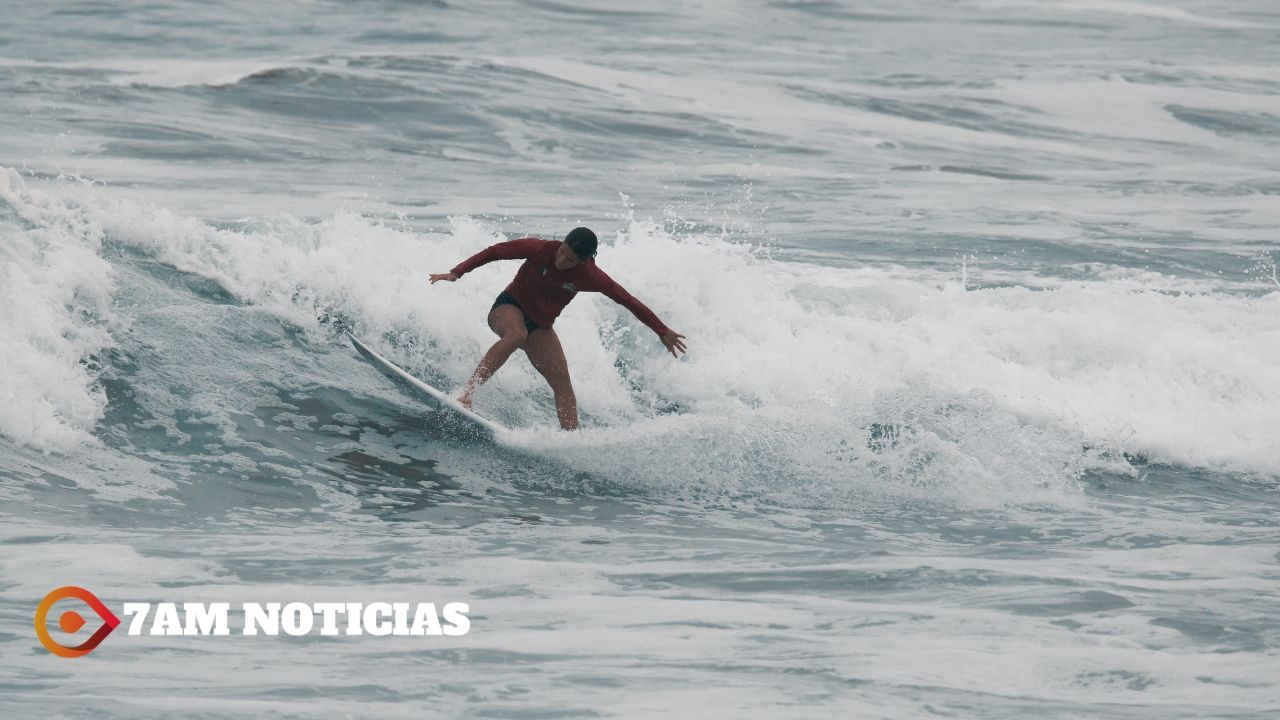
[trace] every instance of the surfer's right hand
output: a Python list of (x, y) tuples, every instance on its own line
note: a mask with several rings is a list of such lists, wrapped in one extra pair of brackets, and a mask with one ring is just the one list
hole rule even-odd
[(447, 273), (439, 274), (430, 274), (430, 283), (433, 284), (441, 280), (446, 281), (453, 282), (457, 280), (458, 276), (451, 272)]

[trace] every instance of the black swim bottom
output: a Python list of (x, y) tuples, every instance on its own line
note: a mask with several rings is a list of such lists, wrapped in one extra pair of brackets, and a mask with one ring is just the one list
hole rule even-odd
[(518, 302), (515, 297), (505, 290), (497, 296), (491, 310), (501, 305), (508, 304), (513, 306), (520, 310), (522, 314), (527, 332), (532, 333), (540, 327), (530, 319)]

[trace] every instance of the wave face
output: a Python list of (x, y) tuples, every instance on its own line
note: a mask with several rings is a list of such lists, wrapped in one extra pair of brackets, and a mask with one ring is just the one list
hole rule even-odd
[[(594, 2), (160, 3), (30, 5), (7, 9), (0, 59), (0, 381), (0, 617), (30, 618), (32, 601), (57, 586), (82, 583), (110, 601), (471, 601), (475, 633), (430, 646), (369, 637), (317, 643), (300, 664), (296, 641), (110, 637), (92, 676), (50, 674), (24, 633), (0, 633), (4, 716), (84, 715), (83, 696), (102, 717), (242, 716), (246, 704), (286, 717), (403, 716), (427, 697), (445, 716), (676, 715), (695, 706), (722, 717), (1139, 717), (1158, 704), (1171, 717), (1274, 717), (1279, 643), (1274, 617), (1280, 448), (1279, 93), (1274, 10), (1243, 0), (1200, 6), (1101, 1), (651, 3), (637, 8)], [(578, 224), (598, 230), (601, 266), (688, 338), (691, 352), (677, 361), (628, 313), (600, 296), (578, 296), (557, 324), (584, 417), (584, 431), (558, 432), (547, 384), (518, 356), (476, 395), (477, 409), (515, 429), (503, 447), (461, 437), (358, 357), (343, 339), (348, 328), (427, 381), (456, 390), (493, 339), (484, 315), (517, 266), (504, 262), (434, 287), (425, 280), (491, 243), (527, 234), (556, 238)]]

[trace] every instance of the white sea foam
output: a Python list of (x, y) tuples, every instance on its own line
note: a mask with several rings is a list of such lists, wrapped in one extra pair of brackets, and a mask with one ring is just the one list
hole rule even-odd
[(57, 198), (27, 187), (16, 173), (0, 167), (0, 321), (0, 352), (4, 357), (5, 371), (0, 374), (0, 434), (43, 451), (64, 451), (90, 439), (95, 423), (102, 417), (107, 400), (97, 381), (91, 357), (114, 344), (109, 330), (118, 322), (111, 308), (113, 272), (110, 264), (99, 256), (101, 231), (87, 215)]

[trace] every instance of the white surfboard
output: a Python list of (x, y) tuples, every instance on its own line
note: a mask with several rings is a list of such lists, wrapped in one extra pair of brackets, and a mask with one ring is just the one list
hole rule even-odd
[(417, 378), (385, 358), (348, 332), (348, 336), (356, 350), (386, 375), (406, 385), (429, 401), (435, 403), (445, 421), (460, 429), (490, 440), (495, 440), (507, 431), (505, 427), (462, 406), (457, 399)]

